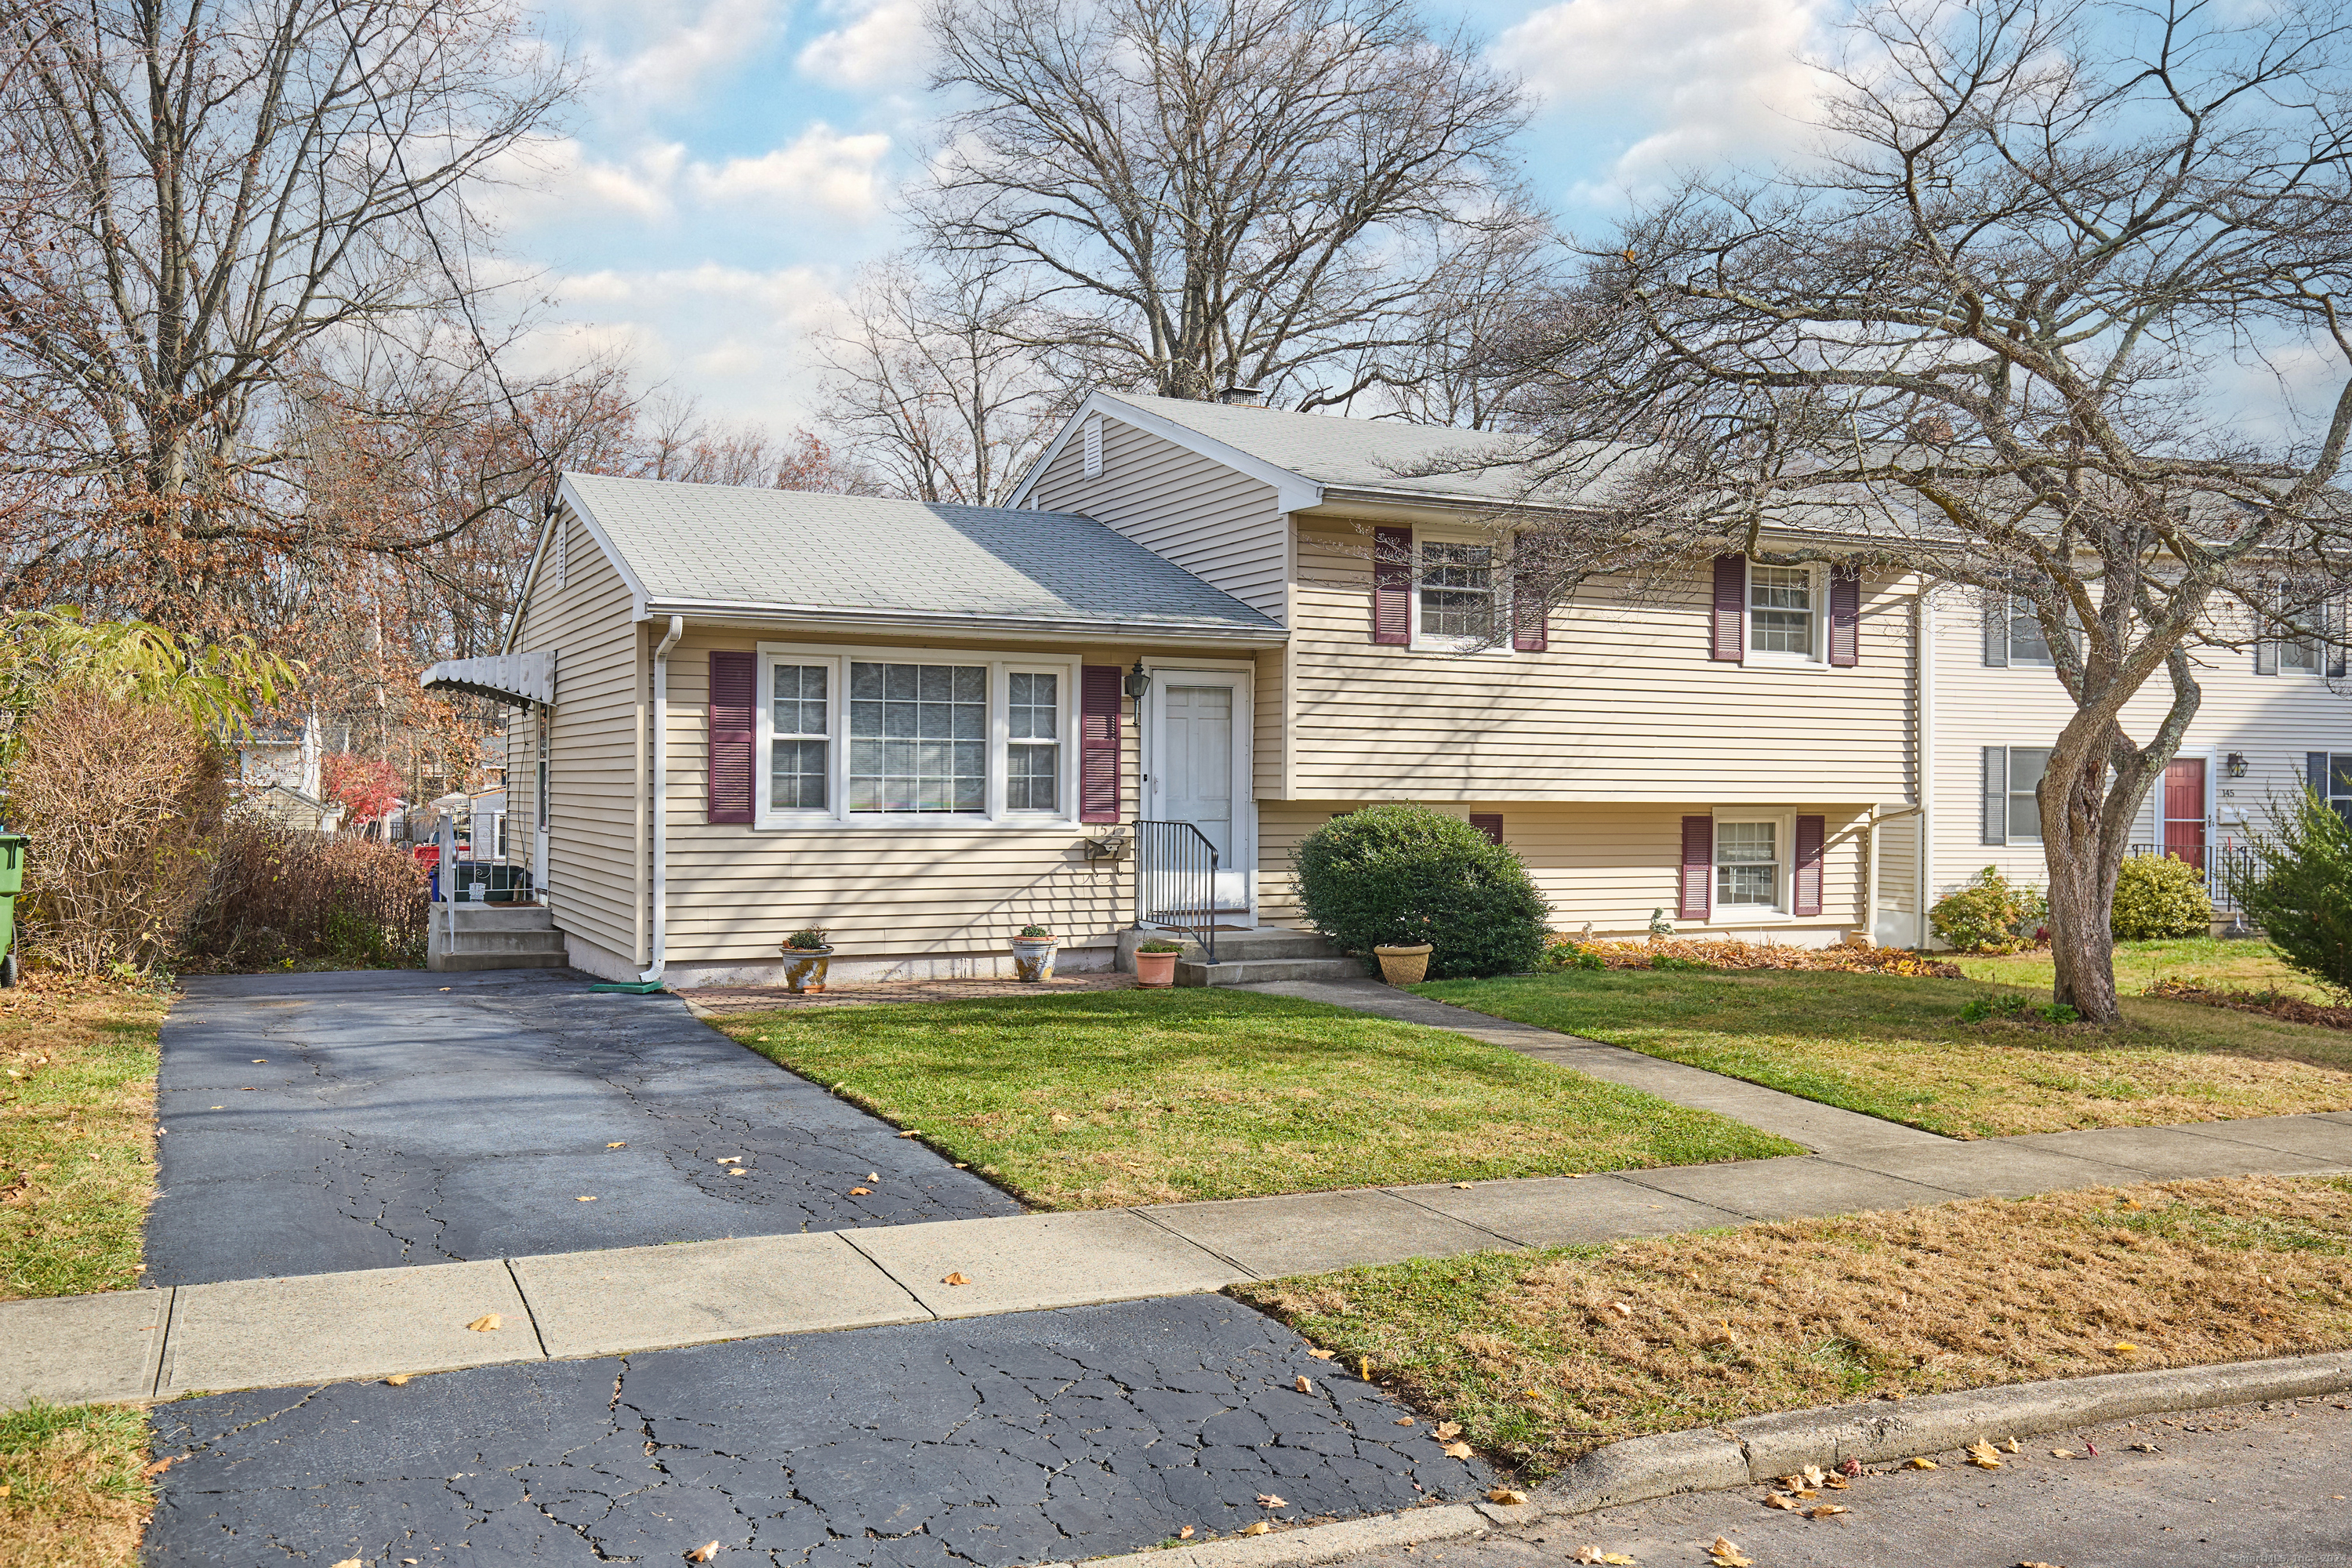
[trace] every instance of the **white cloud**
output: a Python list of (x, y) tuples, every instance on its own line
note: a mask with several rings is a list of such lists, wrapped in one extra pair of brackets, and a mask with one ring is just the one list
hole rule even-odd
[(926, 49), (920, 7), (914, 0), (835, 0), (829, 9), (850, 17), (845, 24), (817, 37), (803, 48), (795, 62), (801, 74), (813, 79), (850, 87), (899, 86), (919, 79), (925, 62)]
[(624, 98), (639, 106), (686, 107), (712, 72), (748, 59), (776, 22), (782, 7), (773, 0), (709, 0), (689, 16), (667, 15), (668, 5), (629, 9), (625, 15), (639, 37), (648, 40), (633, 49), (613, 50), (602, 75)]
[(1622, 184), (1637, 185), (1673, 168), (1734, 159), (1763, 158), (1790, 149), (1806, 135), (1822, 79), (1809, 63), (1825, 7), (1823, 0), (1560, 0), (1503, 32), (1494, 49), (1498, 62), (1518, 72), (1546, 99), (1549, 110), (1587, 120), (1606, 113), (1639, 137), (1616, 161), (1612, 174)]
[(814, 205), (846, 218), (862, 219), (874, 216), (882, 205), (878, 165), (890, 149), (890, 137), (883, 133), (844, 135), (818, 121), (788, 144), (756, 158), (735, 158), (718, 167), (698, 163), (691, 173), (691, 183), (698, 200), (714, 204), (779, 204), (800, 207)]

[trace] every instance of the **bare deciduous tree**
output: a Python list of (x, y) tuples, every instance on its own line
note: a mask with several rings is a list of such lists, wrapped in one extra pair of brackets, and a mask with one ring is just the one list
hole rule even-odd
[(531, 46), (511, 0), (194, 0), (175, 10), (142, 0), (0, 1), (0, 421), (10, 433), (9, 468), (41, 479), (51, 495), (44, 532), (17, 548), (54, 568), (110, 561), (105, 585), (121, 606), (189, 625), (222, 620), (216, 602), (269, 564), (299, 521), (286, 509), (289, 378), (373, 332), (429, 318), (471, 320), (480, 287), (469, 193), (501, 157), (546, 124), (570, 87), (568, 67)]
[(949, 120), (929, 186), (915, 197), (929, 248), (964, 276), (994, 274), (1036, 309), (1045, 343), (1073, 356), (1096, 382), (1187, 398), (1209, 398), (1232, 383), (1259, 386), (1301, 408), (1338, 404), (1381, 380), (1391, 354), (1416, 347), (1432, 324), (1423, 300), (1462, 267), (1484, 265), (1489, 232), (1523, 224), (1510, 142), (1525, 119), (1518, 86), (1488, 68), (1466, 37), (1431, 36), (1406, 0), (932, 0), (928, 24), (940, 60), (934, 85), (974, 100)]
[[(1568, 584), (1592, 572), (1665, 572), (1725, 549), (1756, 548), (1762, 528), (1811, 531), (1812, 545), (1757, 551), (1759, 559), (1918, 570), (1999, 605), (2030, 605), (2074, 705), (2038, 792), (2060, 999), (2101, 1023), (2118, 1016), (2108, 921), (2135, 816), (2200, 706), (2195, 649), (2242, 649), (2256, 639), (2342, 640), (2326, 605), (2343, 593), (2352, 562), (2352, 521), (2336, 482), (2352, 427), (2352, 169), (2345, 24), (2333, 7), (2228, 13), (2187, 0), (2141, 6), (2099, 0), (1887, 0), (1859, 17), (1832, 99), (1822, 157), (1799, 171), (1736, 184), (1691, 181), (1586, 251), (1583, 282), (1528, 324), (1517, 353), (1522, 414), (1543, 436), (1547, 490), (1586, 504), (1528, 541), (1527, 568)], [(2172, 696), (2152, 731), (2127, 733), (2124, 705), (2160, 675)]]
[(851, 299), (849, 321), (826, 338), (822, 351), (831, 370), (829, 417), (896, 493), (917, 500), (988, 506), (1004, 502), (1074, 401), (1076, 381), (1054, 374), (1038, 324), (989, 279), (929, 272), (903, 257), (869, 268)]

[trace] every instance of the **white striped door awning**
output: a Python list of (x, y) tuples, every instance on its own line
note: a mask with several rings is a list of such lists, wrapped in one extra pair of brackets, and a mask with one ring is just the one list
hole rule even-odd
[(539, 703), (551, 706), (555, 701), (557, 653), (553, 649), (439, 661), (424, 670), (420, 682), (425, 689), (461, 691), (519, 704)]

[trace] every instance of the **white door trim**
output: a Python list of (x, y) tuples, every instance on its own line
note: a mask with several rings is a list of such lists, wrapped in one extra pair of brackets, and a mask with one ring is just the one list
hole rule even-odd
[(1195, 663), (1175, 662), (1161, 664), (1147, 659), (1142, 662), (1152, 681), (1146, 700), (1147, 714), (1140, 761), (1142, 816), (1148, 819), (1162, 820), (1162, 784), (1157, 763), (1164, 752), (1165, 692), (1171, 684), (1225, 687), (1233, 692), (1232, 789), (1234, 854), (1242, 872), (1249, 923), (1256, 924), (1257, 901), (1258, 823), (1253, 786), (1254, 768), (1252, 751), (1255, 725), (1254, 672), (1248, 666), (1215, 668)]

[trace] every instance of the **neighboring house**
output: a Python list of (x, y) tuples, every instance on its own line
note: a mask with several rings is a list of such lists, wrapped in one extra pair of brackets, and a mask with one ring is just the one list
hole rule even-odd
[[(2033, 747), (2063, 722), (2055, 680), (2017, 663), (1959, 679), (1948, 607), (1930, 659), (1919, 658), (1920, 584), (1722, 558), (1675, 593), (1594, 584), (1546, 613), (1512, 583), (1507, 521), (1517, 504), (1507, 437), (1232, 405), (1095, 394), (1001, 510), (567, 475), (499, 656), (435, 666), (427, 683), (502, 697), (520, 710), (508, 734), (509, 858), (530, 865), (577, 967), (688, 984), (772, 979), (782, 938), (805, 925), (830, 931), (841, 979), (996, 973), (1021, 925), (1051, 926), (1073, 970), (1111, 964), (1121, 929), (1161, 914), (1168, 879), (1139, 875), (1139, 824), (1183, 823), (1217, 851), (1216, 921), (1231, 928), (1296, 921), (1288, 853), (1317, 825), (1371, 802), (1419, 800), (1459, 814), (1519, 851), (1565, 930), (1633, 935), (1661, 909), (1682, 931), (1806, 943), (1927, 941), (1925, 904), (1992, 858), (2036, 876), (2039, 851), (1967, 843), (1984, 746)], [(2252, 738), (2265, 688), (2208, 701), (2216, 776), (2241, 729), (2266, 770), (2296, 748), (2352, 751), (2352, 731), (2313, 678), (2311, 702)], [(1934, 750), (1937, 784), (1919, 788), (1922, 735)]]
[(323, 797), (320, 775), (323, 752), (317, 715), (310, 713), (300, 721), (254, 724), (236, 743), (238, 764), (236, 783), (241, 790), (257, 791), (278, 785), (317, 802)]
[(245, 786), (238, 793), (236, 808), (269, 817), (287, 826), (305, 831), (332, 834), (339, 830), (345, 809), (340, 804), (324, 802), (288, 785), (273, 783), (256, 787)]

